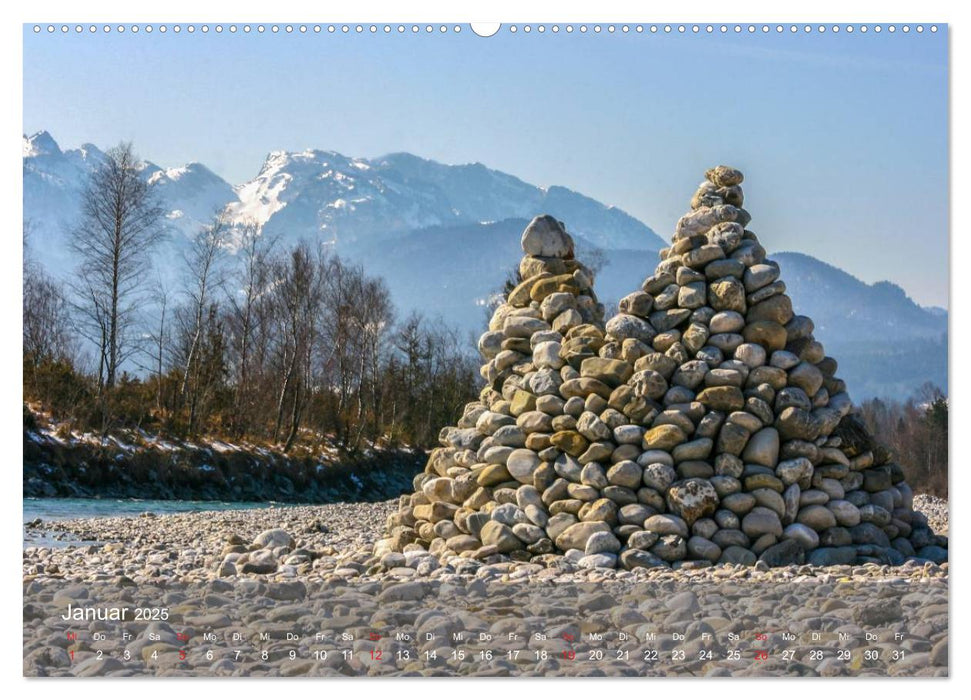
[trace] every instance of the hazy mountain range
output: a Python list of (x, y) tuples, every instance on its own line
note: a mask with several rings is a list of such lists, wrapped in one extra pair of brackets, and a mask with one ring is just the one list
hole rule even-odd
[[(255, 178), (234, 187), (199, 162), (167, 170), (145, 160), (142, 175), (157, 192), (167, 214), (169, 237), (155, 253), (161, 277), (176, 289), (181, 279), (181, 252), (190, 238), (219, 210), (225, 210), (237, 225), (251, 221), (286, 244), (302, 239), (326, 241), (341, 255), (361, 263), (371, 273), (385, 277), (401, 314), (416, 309), (476, 334), (485, 326), (487, 298), (498, 290), (520, 260), (519, 236), (528, 219), (547, 212), (564, 221), (577, 241), (578, 257), (600, 264), (596, 287), (602, 300), (611, 304), (637, 287), (657, 264), (657, 251), (666, 244), (650, 227), (622, 211), (563, 187), (534, 185), (481, 164), (447, 165), (402, 152), (372, 159), (346, 157), (333, 151), (270, 152)], [(779, 263), (798, 312), (814, 318), (817, 336), (838, 360), (855, 399), (880, 394), (902, 398), (926, 380), (947, 387), (947, 313), (942, 309), (920, 307), (891, 281), (867, 285), (838, 268), (798, 252), (772, 255)], [(66, 280), (76, 268), (66, 242), (78, 216), (80, 194), (87, 178), (105, 157), (102, 150), (90, 144), (64, 151), (46, 131), (23, 140), (24, 212), (34, 253), (53, 275)], [(763, 242), (771, 246), (771, 233), (760, 232)]]

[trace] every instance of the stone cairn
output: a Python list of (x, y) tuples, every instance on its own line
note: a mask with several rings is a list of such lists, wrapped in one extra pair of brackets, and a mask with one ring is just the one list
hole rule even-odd
[(837, 363), (813, 337), (813, 321), (794, 312), (779, 271), (748, 226), (739, 170), (721, 165), (708, 171), (653, 275), (619, 303), (619, 312), (603, 326), (603, 308), (593, 292), (593, 274), (573, 257), (573, 242), (562, 224), (548, 215), (533, 219), (522, 236), (521, 282), (500, 303), (479, 343), (486, 385), (477, 401), (467, 405), (457, 426), (444, 428), (425, 469), (388, 523), (389, 537), (376, 543), (375, 554), (425, 549), (440, 557), (458, 556), (491, 562), (509, 559), (551, 564), (563, 557), (581, 567), (698, 567), (716, 563), (781, 565), (899, 564), (910, 558), (945, 562), (947, 540), (930, 532), (925, 516), (913, 510), (913, 493), (891, 453), (871, 438), (836, 373)]

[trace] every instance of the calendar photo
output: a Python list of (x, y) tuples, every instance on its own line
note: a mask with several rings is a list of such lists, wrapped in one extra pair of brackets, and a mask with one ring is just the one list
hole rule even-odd
[(808, 678), (949, 676), (949, 128), (949, 26), (945, 23), (227, 23), (28, 23), (23, 25), (22, 204), (23, 674), (35, 688), (41, 677), (296, 677), (329, 678), (444, 677)]

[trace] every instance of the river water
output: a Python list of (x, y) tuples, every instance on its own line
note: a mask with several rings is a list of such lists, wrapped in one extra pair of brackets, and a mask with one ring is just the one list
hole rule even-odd
[[(23, 503), (23, 524), (39, 519), (46, 522), (69, 519), (126, 516), (136, 516), (146, 512), (161, 514), (202, 511), (266, 508), (277, 504), (273, 502), (244, 502), (114, 499), (54, 498), (46, 499), (24, 498)], [(43, 532), (23, 530), (23, 546), (62, 546), (88, 544), (77, 540), (67, 540), (55, 538), (57, 530), (55, 522)]]

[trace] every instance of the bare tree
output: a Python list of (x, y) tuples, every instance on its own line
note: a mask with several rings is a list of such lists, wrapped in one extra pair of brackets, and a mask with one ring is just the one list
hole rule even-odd
[(161, 224), (163, 212), (140, 174), (139, 162), (129, 142), (108, 150), (105, 160), (92, 175), (82, 193), (80, 223), (72, 233), (72, 249), (79, 256), (78, 278), (79, 308), (84, 318), (88, 336), (99, 346), (99, 390), (114, 388), (119, 368), (134, 350), (131, 334), (136, 318), (137, 301), (150, 263), (150, 251), (162, 236)]
[(144, 350), (143, 360), (138, 363), (138, 368), (146, 375), (150, 376), (154, 374), (156, 381), (156, 410), (161, 411), (163, 407), (163, 379), (166, 361), (170, 346), (169, 310), (171, 294), (167, 285), (160, 275), (156, 279), (150, 290), (151, 295), (155, 303), (153, 307), (158, 316), (152, 320), (146, 335), (148, 342)]
[(251, 383), (254, 364), (262, 369), (262, 353), (259, 346), (266, 341), (265, 334), (260, 333), (262, 319), (267, 317), (266, 309), (269, 304), (271, 280), (269, 263), (276, 240), (263, 235), (256, 223), (247, 223), (241, 228), (237, 255), (239, 262), (233, 284), (239, 288), (229, 295), (231, 348), (235, 357), (234, 370), (235, 385), (233, 397), (233, 434), (239, 439), (249, 428), (251, 408)]
[(361, 280), (359, 295), (353, 310), (359, 347), (360, 361), (358, 370), (357, 409), (357, 430), (352, 447), (356, 450), (367, 428), (373, 437), (378, 437), (380, 430), (378, 423), (383, 395), (380, 375), (384, 354), (384, 339), (394, 321), (394, 311), (389, 292), (382, 278), (366, 278), (361, 269), (358, 274)]
[(29, 238), (31, 228), (29, 222), (25, 222), (23, 233), (23, 287), (22, 291), (23, 315), (23, 353), (26, 358), (30, 358), (34, 365), (47, 361), (74, 360), (75, 349), (70, 330), (71, 321), (70, 308), (61, 285), (47, 274), (43, 267), (34, 260), (31, 254)]
[(188, 299), (185, 329), (189, 341), (183, 364), (180, 395), (189, 408), (189, 422), (190, 432), (194, 431), (198, 398), (197, 385), (192, 380), (199, 363), (197, 357), (205, 328), (205, 316), (211, 305), (211, 298), (223, 281), (222, 257), (225, 253), (229, 225), (223, 214), (216, 214), (210, 224), (198, 232), (184, 258), (186, 265), (186, 295)]
[(290, 401), (289, 427), (284, 445), (284, 450), (289, 450), (296, 438), (303, 413), (306, 389), (310, 386), (311, 365), (317, 333), (318, 316), (322, 299), (321, 282), (325, 268), (323, 255), (319, 250), (316, 256), (307, 244), (301, 243), (294, 248), (288, 257), (278, 263), (274, 294), (282, 328), (281, 351), (281, 379), (277, 402), (277, 413), (274, 432), (274, 441), (280, 439), (286, 404), (288, 396)]

